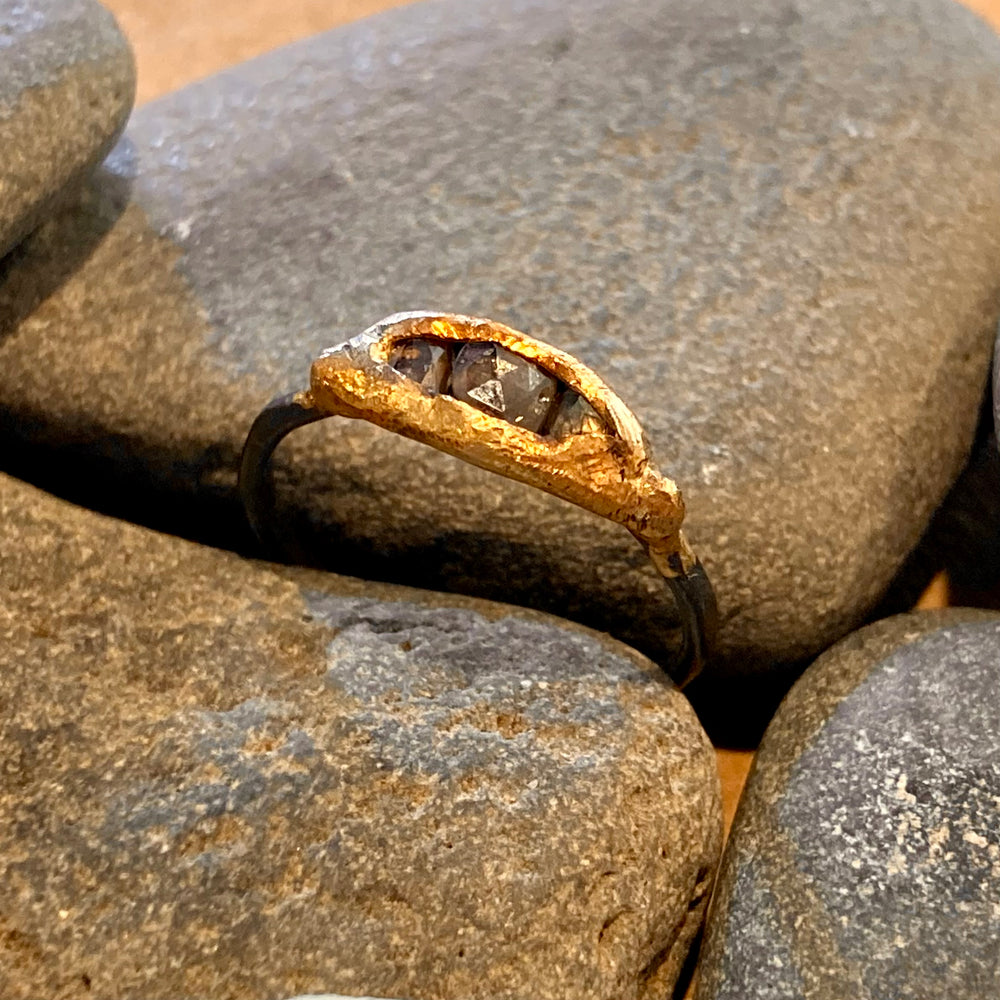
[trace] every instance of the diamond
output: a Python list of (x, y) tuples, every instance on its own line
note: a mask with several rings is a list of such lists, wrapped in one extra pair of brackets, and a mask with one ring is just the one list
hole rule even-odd
[(595, 410), (583, 397), (573, 390), (567, 389), (564, 394), (551, 425), (550, 434), (559, 438), (571, 435), (603, 430), (603, 423)]
[(500, 414), (504, 414), (505, 404), (502, 385), (498, 379), (493, 379), (481, 385), (468, 391), (469, 396)]
[(416, 382), (426, 391), (432, 394), (437, 394), (445, 391), (451, 371), (450, 352), (447, 345), (421, 339), (414, 339), (400, 343), (393, 351), (389, 361), (391, 367), (406, 377)]
[(558, 388), (557, 380), (532, 363), (495, 343), (467, 343), (458, 350), (454, 362), (451, 391), (455, 397), (483, 410), (534, 432), (540, 431), (546, 423)]

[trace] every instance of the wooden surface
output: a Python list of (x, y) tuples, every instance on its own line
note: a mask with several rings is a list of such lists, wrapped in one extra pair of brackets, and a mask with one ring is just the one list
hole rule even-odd
[[(391, 7), (403, 5), (408, 0), (285, 0), (281, 3), (265, 0), (103, 0), (116, 15), (135, 49), (138, 68), (138, 102), (149, 100), (223, 68), (279, 46)], [(727, 832), (752, 761), (752, 752), (718, 749), (718, 760)], [(969, 0), (968, 5), (1000, 29), (1000, 0)], [(938, 578), (921, 600), (920, 607), (938, 607), (947, 604), (947, 582)]]
[(1000, 30), (1000, 0), (967, 0), (966, 5), (978, 13)]
[(138, 101), (142, 103), (225, 68), (282, 45), (395, 6), (401, 6), (408, 0), (283, 0), (279, 4), (271, 0), (102, 0), (115, 14), (135, 50), (138, 67)]
[[(280, 3), (266, 0), (102, 0), (115, 14), (136, 51), (138, 66), (138, 100), (142, 102), (171, 91), (191, 81), (284, 44), (391, 7), (404, 5), (409, 0), (284, 0)], [(969, 0), (968, 5), (1000, 28), (1000, 0)]]

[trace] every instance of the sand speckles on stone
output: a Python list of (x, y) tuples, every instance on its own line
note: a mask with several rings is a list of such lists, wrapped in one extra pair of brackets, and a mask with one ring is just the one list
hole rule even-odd
[(535, 612), (249, 561), (77, 509), (7, 477), (0, 477), (0, 761), (0, 995), (9, 1000), (90, 992), (108, 1000), (250, 999), (328, 990), (395, 997), (650, 998), (669, 993), (702, 920), (721, 838), (719, 788), (712, 750), (686, 700), (649, 661), (610, 639)]
[(841, 1000), (848, 996), (981, 1000), (995, 991), (1000, 958), (1000, 703), (995, 695), (1000, 649), (1000, 617), (987, 612), (953, 610), (889, 618), (844, 640), (816, 662), (792, 690), (765, 736), (727, 850), (700, 974), (699, 1000)]
[(0, 247), (0, 257), (41, 222), (48, 210), (61, 198), (71, 197), (86, 175), (108, 151), (125, 124), (134, 99), (135, 77), (131, 52), (112, 15), (95, 0), (0, 0)]

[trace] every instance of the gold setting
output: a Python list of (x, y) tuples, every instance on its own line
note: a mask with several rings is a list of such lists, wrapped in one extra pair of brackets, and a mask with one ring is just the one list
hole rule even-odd
[[(623, 525), (644, 545), (658, 571), (667, 578), (689, 573), (697, 562), (681, 531), (684, 508), (679, 488), (652, 465), (641, 426), (626, 405), (595, 373), (568, 354), (495, 321), (453, 314), (403, 313), (386, 318), (356, 338), (324, 353), (312, 363), (309, 389), (295, 398), (299, 404), (323, 415), (360, 418), (453, 455), (482, 468), (525, 483)], [(388, 361), (396, 345), (417, 338), (458, 343), (494, 342), (553, 375), (592, 406), (606, 426), (560, 437), (538, 434), (480, 410), (450, 395), (426, 393), (417, 383), (393, 369)]]

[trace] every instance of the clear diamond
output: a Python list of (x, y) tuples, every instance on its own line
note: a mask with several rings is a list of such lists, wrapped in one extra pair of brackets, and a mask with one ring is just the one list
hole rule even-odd
[(490, 409), (500, 414), (504, 414), (505, 404), (501, 382), (497, 379), (493, 379), (467, 392), (470, 397), (480, 402)]
[(445, 391), (451, 370), (449, 346), (422, 339), (413, 339), (399, 344), (394, 350), (390, 358), (390, 366), (406, 377), (415, 381), (426, 391), (435, 394)]
[(526, 371), (526, 380), (528, 389), (532, 391), (543, 386), (548, 378), (541, 370), (534, 366), (529, 365)]
[(557, 381), (535, 365), (495, 343), (471, 343), (463, 346), (457, 353), (454, 363), (451, 392), (455, 397), (490, 413), (532, 431), (539, 432), (547, 421), (557, 390)]

